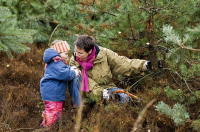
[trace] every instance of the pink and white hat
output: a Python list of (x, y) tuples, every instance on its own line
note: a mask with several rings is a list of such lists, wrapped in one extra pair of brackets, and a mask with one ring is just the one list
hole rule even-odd
[(52, 45), (51, 48), (57, 51), (58, 53), (67, 52), (71, 49), (70, 48), (69, 44), (65, 41), (58, 41)]

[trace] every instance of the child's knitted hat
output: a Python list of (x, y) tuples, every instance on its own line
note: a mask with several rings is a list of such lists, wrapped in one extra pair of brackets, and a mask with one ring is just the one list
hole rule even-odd
[(57, 51), (58, 53), (67, 52), (70, 50), (70, 46), (69, 45), (66, 41), (58, 40), (54, 40), (51, 45), (51, 48)]

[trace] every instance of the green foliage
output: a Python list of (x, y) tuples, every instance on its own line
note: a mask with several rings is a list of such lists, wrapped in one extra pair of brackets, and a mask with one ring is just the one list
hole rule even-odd
[(200, 91), (196, 91), (195, 94), (196, 97), (199, 98), (200, 98)]
[(200, 48), (198, 53), (194, 51), (198, 51), (198, 46), (199, 42), (198, 35), (200, 35), (200, 26), (198, 26), (192, 29), (186, 29), (187, 33), (184, 34), (176, 33), (172, 26), (165, 25), (167, 26), (163, 26), (163, 32), (165, 36), (166, 45), (170, 45), (170, 49), (168, 53), (167, 54), (167, 61), (170, 66), (171, 69), (176, 71), (178, 68), (181, 72), (182, 78), (186, 80), (194, 76), (199, 76), (200, 74), (199, 67), (200, 69), (200, 62), (199, 64), (200, 58)]
[(90, 93), (88, 98), (85, 99), (85, 103), (91, 103), (95, 102), (99, 103), (99, 102), (101, 98), (101, 93), (100, 92), (97, 94)]
[(195, 131), (200, 131), (200, 119), (196, 119), (198, 120), (193, 121), (192, 126)]
[(188, 104), (193, 104), (198, 100), (196, 99), (200, 99), (200, 91), (195, 91), (193, 96), (193, 94), (188, 94), (187, 98), (186, 96)]
[(185, 104), (190, 105), (195, 103), (198, 98), (199, 100), (200, 96), (200, 91), (195, 91), (194, 94), (196, 95), (194, 95), (191, 93), (186, 93), (180, 89), (175, 90), (171, 89), (168, 85), (164, 90), (166, 93), (167, 97), (174, 100), (179, 101), (182, 103), (184, 102)]
[(161, 87), (157, 88), (153, 87), (152, 89), (155, 94), (160, 94), (162, 92), (162, 88)]
[(122, 80), (122, 76), (120, 75), (118, 75), (117, 78), (118, 80)]
[(30, 48), (21, 43), (31, 43), (33, 42), (32, 38), (31, 34), (32, 36), (35, 32), (33, 30), (19, 29), (17, 26), (17, 21), (15, 16), (11, 14), (8, 8), (6, 7), (2, 7), (1, 5), (0, 10), (0, 46), (0, 52), (4, 51), (5, 52), (6, 52), (9, 57), (12, 57), (11, 51), (14, 51), (15, 53), (20, 54), (26, 52), (30, 50)]
[[(166, 24), (170, 24), (177, 27), (178, 33), (184, 33), (184, 27), (189, 23), (191, 27), (195, 25), (195, 21), (199, 21), (199, 14), (196, 1), (192, 0), (189, 3), (183, 0), (177, 2), (177, 0), (173, 1), (164, 1), (166, 0), (152, 1), (149, 0), (145, 1), (125, 0), (127, 1), (118, 0), (112, 1), (114, 0), (100, 0), (96, 1), (90, 0), (69, 0), (71, 1), (63, 0), (47, 0), (43, 1), (39, 0), (32, 0), (28, 2), (27, 0), (16, 0), (14, 1), (10, 0), (4, 1), (0, 4), (10, 7), (13, 13), (15, 13), (18, 17), (18, 26), (22, 29), (26, 28), (36, 30), (39, 32), (34, 35), (34, 42), (44, 42), (49, 43), (48, 40), (52, 41), (55, 39), (60, 39), (67, 40), (70, 45), (72, 46), (75, 39), (75, 34), (87, 34), (93, 36), (98, 44), (116, 51), (126, 51), (128, 47), (134, 55), (138, 53), (133, 51), (133, 49), (139, 47), (147, 48), (146, 44), (151, 39), (147, 32), (147, 24), (150, 20), (152, 14), (153, 15), (154, 33), (152, 31), (154, 43), (159, 39), (163, 39), (162, 32), (162, 26)], [(128, 52), (123, 53), (128, 55)], [(150, 44), (156, 47), (154, 44)], [(154, 8), (150, 5), (152, 4)]]
[(184, 93), (181, 89), (175, 90), (171, 89), (170, 87), (166, 87), (165, 90), (167, 97), (172, 98), (174, 100), (180, 100), (178, 101), (183, 102), (185, 100), (184, 97)]
[(76, 38), (75, 33), (73, 28), (75, 27), (76, 23), (75, 21), (71, 20), (72, 16), (76, 18), (76, 13), (75, 11), (77, 2), (72, 0), (68, 1), (64, 0), (56, 0), (58, 1), (50, 0), (43, 1), (39, 0), (35, 0), (30, 2), (25, 1), (27, 0), (23, 0), (18, 2), (18, 4), (14, 5), (16, 8), (20, 9), (18, 15), (18, 25), (23, 29), (25, 28), (37, 30), (38, 33), (33, 36), (34, 42), (40, 42), (51, 43), (54, 39), (58, 39), (67, 40), (67, 41), (73, 48), (73, 42), (74, 42)]
[(173, 108), (170, 107), (162, 101), (160, 101), (156, 106), (156, 110), (162, 113), (167, 115), (168, 116), (173, 119), (177, 126), (178, 125), (183, 125), (188, 118), (189, 118), (189, 114), (185, 109), (183, 105), (179, 104), (180, 103), (175, 104)]

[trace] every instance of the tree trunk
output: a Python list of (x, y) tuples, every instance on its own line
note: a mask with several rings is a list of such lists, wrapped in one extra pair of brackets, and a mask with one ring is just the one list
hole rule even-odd
[[(150, 17), (148, 21), (146, 23), (147, 32), (147, 36), (149, 41), (149, 50), (151, 63), (152, 65), (152, 69), (157, 70), (158, 68), (157, 63), (158, 59), (157, 61), (156, 51), (154, 47), (155, 46), (154, 37), (154, 32), (153, 17), (153, 11), (150, 10)], [(151, 0), (151, 3), (150, 7), (153, 7), (153, 3)]]

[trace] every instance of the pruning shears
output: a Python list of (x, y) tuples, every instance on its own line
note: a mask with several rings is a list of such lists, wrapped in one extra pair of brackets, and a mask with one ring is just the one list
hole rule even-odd
[[(134, 95), (123, 90), (115, 90), (117, 91), (113, 92), (113, 94), (122, 93), (124, 93), (130, 96), (131, 97), (132, 97), (137, 100), (140, 101), (140, 100), (145, 102), (146, 104), (147, 102), (137, 96)], [(151, 105), (154, 107), (155, 110), (157, 108), (153, 105)]]
[(113, 92), (113, 94), (122, 93), (124, 93), (130, 96), (131, 97), (132, 97), (137, 100), (139, 101), (144, 99), (141, 99), (138, 97), (134, 95), (123, 90), (115, 90), (117, 91)]

